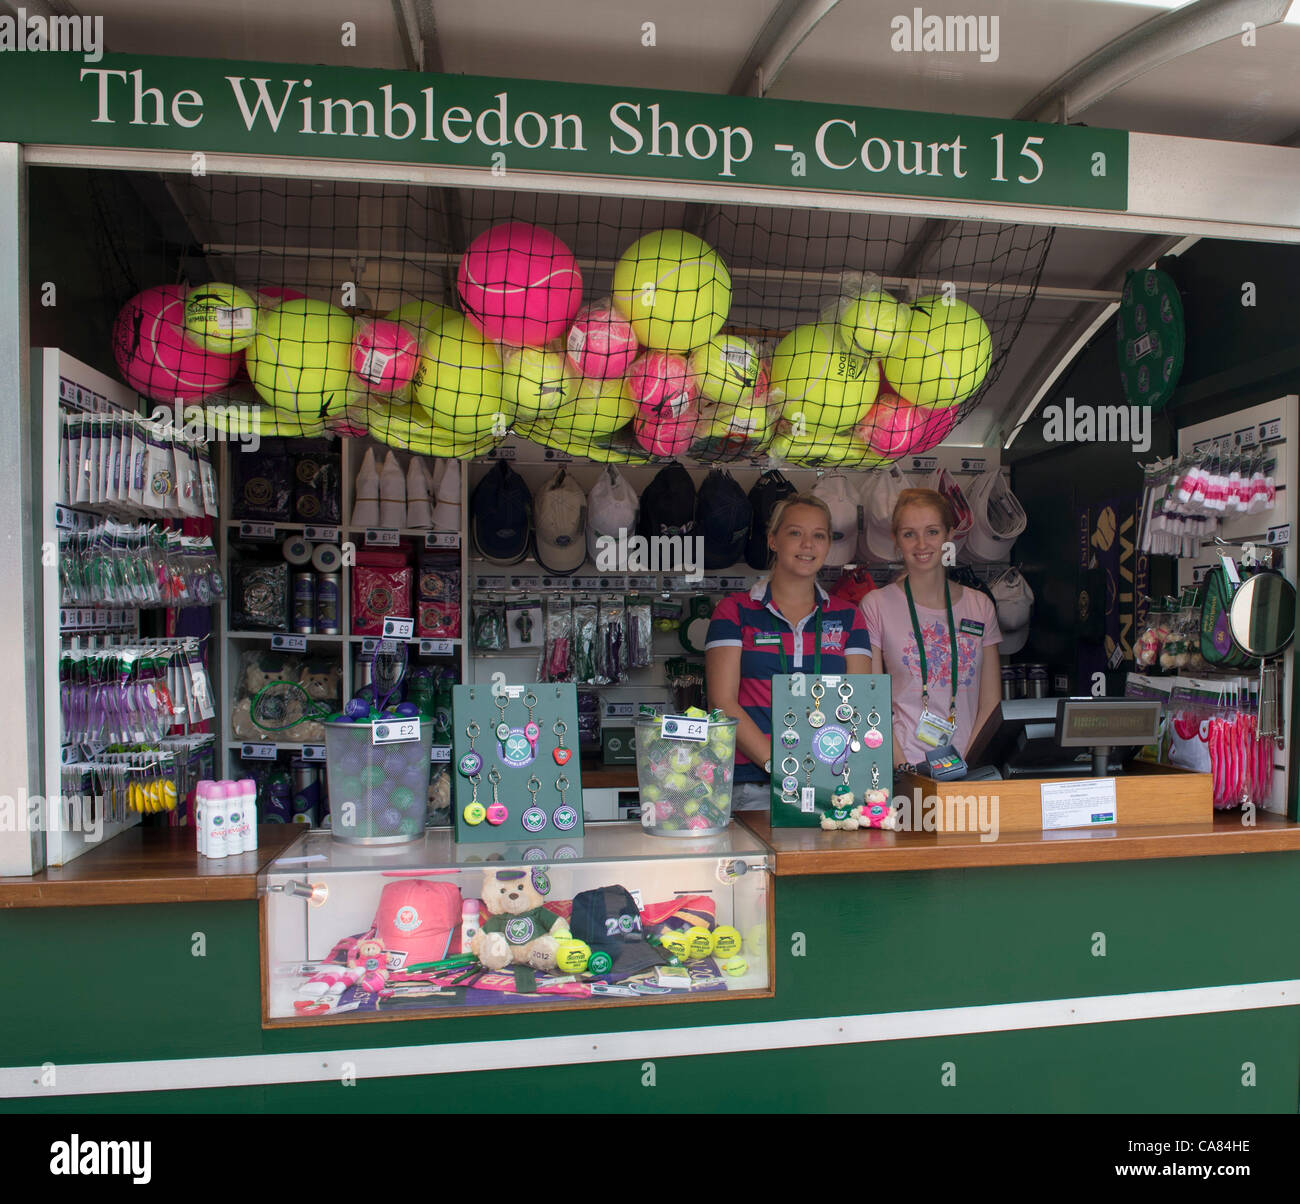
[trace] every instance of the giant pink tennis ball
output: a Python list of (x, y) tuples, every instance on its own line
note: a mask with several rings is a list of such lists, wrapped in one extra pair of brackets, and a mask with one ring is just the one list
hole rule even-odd
[(926, 450), (940, 442), (955, 424), (956, 409), (938, 411), (910, 403), (893, 392), (885, 391), (879, 395), (876, 402), (854, 429), (854, 437), (880, 455), (893, 458)]
[(456, 283), (463, 311), (487, 337), (514, 345), (540, 346), (564, 334), (581, 304), (582, 280), (576, 260), (568, 247), (551, 233), (528, 223), (510, 222), (494, 226), (473, 240), (459, 264)]
[(916, 453), (925, 452), (939, 445), (956, 426), (958, 422), (958, 406), (939, 409), (932, 409), (928, 419), (920, 431), (916, 446), (912, 449)]
[(699, 419), (699, 412), (695, 405), (689, 404), (674, 412), (667, 406), (655, 411), (641, 409), (633, 423), (633, 435), (639, 445), (652, 454), (664, 456), (676, 456), (685, 453), (693, 441)]
[(205, 350), (184, 337), (185, 300), (188, 290), (182, 285), (165, 285), (146, 289), (128, 302), (119, 313), (114, 323), (112, 338), (114, 357), (126, 383), (145, 397), (156, 401), (195, 400), (224, 388), (235, 378), (244, 358), (244, 352), (220, 353)]
[(627, 371), (638, 353), (639, 345), (631, 324), (614, 309), (611, 302), (607, 300), (583, 307), (576, 315), (567, 337), (566, 350), (570, 360), (581, 375), (590, 379), (604, 379), (621, 376)]
[(365, 386), (378, 393), (393, 393), (401, 390), (413, 380), (419, 354), (418, 341), (414, 333), (399, 323), (382, 319), (372, 321), (363, 319), (357, 322), (352, 351), (352, 372)]
[(698, 389), (696, 377), (685, 358), (668, 352), (652, 351), (643, 355), (633, 363), (627, 375), (628, 389), (644, 414), (658, 409), (678, 413), (698, 396)]

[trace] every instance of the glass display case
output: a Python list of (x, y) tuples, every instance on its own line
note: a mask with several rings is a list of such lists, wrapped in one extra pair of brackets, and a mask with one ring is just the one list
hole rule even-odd
[(335, 842), (327, 832), (308, 831), (259, 876), (263, 956), (263, 1022), (266, 1027), (374, 1019), (688, 1000), (695, 1002), (772, 995), (772, 852), (745, 828), (734, 823), (719, 835), (669, 843), (647, 834), (637, 822), (589, 824), (582, 838), (465, 845), (453, 842), (451, 830), (434, 830), (406, 845), (365, 847)]

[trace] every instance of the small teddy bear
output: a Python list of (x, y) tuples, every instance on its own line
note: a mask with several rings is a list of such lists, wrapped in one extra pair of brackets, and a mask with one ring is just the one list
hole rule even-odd
[(260, 652), (246, 655), (244, 673), (244, 693), (252, 699), (266, 686), (276, 680), (297, 680), (300, 671), (291, 665), (289, 658), (282, 655)]
[(310, 697), (318, 701), (325, 702), (335, 701), (341, 697), (341, 667), (337, 662), (313, 658), (304, 663), (297, 680)]
[(373, 937), (365, 937), (358, 941), (348, 960), (349, 966), (361, 970), (357, 985), (362, 989), (371, 993), (377, 993), (387, 985), (388, 979), (387, 959), (382, 941)]
[(542, 867), (535, 866), (528, 870), (486, 870), (483, 877), (482, 900), (489, 915), (473, 938), (470, 949), (483, 965), (490, 970), (499, 970), (512, 963), (528, 965), (537, 970), (555, 969), (558, 938), (571, 936), (568, 923), (543, 906), (543, 897), (549, 890), (549, 883)]
[(898, 811), (890, 802), (888, 792), (882, 789), (873, 789), (864, 792), (864, 805), (858, 809), (861, 815), (860, 827), (899, 831), (902, 827), (901, 818)]

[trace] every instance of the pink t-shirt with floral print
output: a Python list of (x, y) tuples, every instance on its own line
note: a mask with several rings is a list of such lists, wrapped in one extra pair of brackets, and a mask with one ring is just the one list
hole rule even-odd
[[(928, 749), (915, 736), (922, 709), (922, 688), (920, 658), (901, 581), (867, 593), (861, 604), (873, 650), (883, 650), (885, 669), (891, 676), (893, 731), (905, 761), (921, 764)], [(978, 708), (983, 650), (1002, 641), (994, 605), (982, 592), (953, 586), (953, 614), (958, 628), (957, 727), (952, 744), (963, 753), (971, 741)], [(951, 650), (946, 609), (915, 605), (925, 644), (931, 711), (946, 718), (951, 696)]]

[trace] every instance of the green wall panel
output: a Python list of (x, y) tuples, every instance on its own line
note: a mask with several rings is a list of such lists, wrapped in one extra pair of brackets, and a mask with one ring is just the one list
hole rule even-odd
[[(256, 906), (251, 903), (0, 911), (0, 939), (8, 950), (24, 949), (23, 963), (38, 988), (8, 991), (0, 1023), (0, 1064), (123, 1061), (449, 1043), (755, 1022), (1175, 989), (1300, 978), (1300, 934), (1292, 926), (1243, 923), (1241, 917), (1288, 914), (1300, 903), (1296, 856), (1283, 853), (1235, 857), (781, 879), (776, 885), (777, 995), (774, 999), (375, 1024), (352, 1024), (265, 1032), (260, 1028)], [(1249, 1012), (1242, 1021), (1220, 1016), (1224, 1040), (1271, 1032), (1267, 1057), (1289, 1059), (1289, 1107), (1295, 1109), (1300, 1056), (1294, 1049), (1293, 1013)], [(1055, 1098), (1078, 1076), (1064, 1029), (1035, 1034), (1034, 1066), (1051, 1067), (1057, 1050), (1065, 1061), (1042, 1087), (1025, 1086), (1036, 1107), (1068, 1106)], [(1181, 1065), (1200, 1056), (1172, 1020), (1150, 1053), (1177, 1080), (1210, 1072)], [(843, 1051), (769, 1055), (800, 1060), (781, 1071), (791, 1092), (815, 1091), (823, 1056), (833, 1070)], [(865, 1073), (896, 1077), (920, 1042), (856, 1048)], [(376, 1091), (391, 1106), (410, 1086), (405, 1079), (347, 1089), (338, 1106), (359, 1107)], [(440, 1099), (471, 1100), (493, 1074), (430, 1080)], [(203, 1092), (204, 1107), (260, 1107), (256, 1092)], [(746, 1054), (701, 1062), (701, 1079), (763, 1056)], [(610, 1068), (548, 1070), (566, 1081), (596, 1074), (606, 1090)], [(279, 1092), (302, 1090), (322, 1102), (321, 1087), (269, 1088), (268, 1107), (279, 1108)], [(931, 1098), (910, 1087), (914, 1107), (955, 1107)], [(1092, 956), (1093, 932), (1106, 934), (1107, 956)], [(962, 1038), (977, 1057), (993, 1038)], [(1232, 1047), (1233, 1065), (1264, 1058)], [(1121, 1034), (1130, 1026), (1104, 1024), (1086, 1032)], [(206, 957), (191, 955), (196, 932), (206, 939)], [(183, 1094), (146, 1097), (184, 1108)], [(1199, 1079), (1187, 1089), (1214, 1094), (1213, 1081)], [(804, 934), (804, 956), (792, 955), (794, 933)], [(1109, 1091), (1117, 1069), (1101, 1070)], [(1278, 1090), (1279, 1071), (1273, 1066), (1269, 1090)]]
[[(762, 1112), (1002, 1112), (1295, 1113), (1300, 1058), (1300, 1008), (1282, 1008), (1231, 1015), (1192, 1016), (1122, 1023), (654, 1061), (654, 1086), (643, 1086), (644, 1063), (637, 1061), (457, 1075), (361, 1080), (355, 1086), (315, 1083), (251, 1088), (19, 1102), (30, 1112), (269, 1111), (282, 1114), (416, 1112), (423, 1113), (524, 1111), (545, 1099), (547, 1110), (663, 1113)], [(1255, 1066), (1256, 1086), (1243, 1086), (1243, 1063)], [(955, 1086), (943, 1086), (946, 1063), (954, 1067)]]

